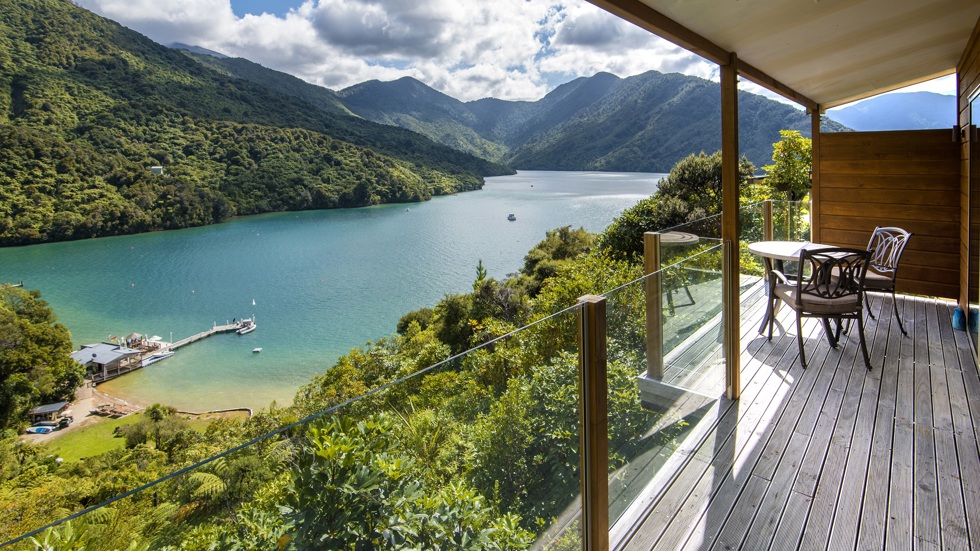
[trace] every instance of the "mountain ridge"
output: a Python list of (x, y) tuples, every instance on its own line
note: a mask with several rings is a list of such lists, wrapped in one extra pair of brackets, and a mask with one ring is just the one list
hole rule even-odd
[[(324, 94), (332, 94), (349, 112), (371, 121), (410, 129), (445, 145), (519, 169), (634, 171), (666, 172), (687, 154), (720, 149), (720, 90), (717, 83), (688, 75), (652, 71), (624, 78), (604, 72), (563, 83), (537, 101), (512, 101), (488, 98), (464, 102), (436, 90), (410, 76), (391, 81), (368, 80), (335, 92), (322, 88)], [(772, 144), (779, 140), (779, 130), (792, 129), (810, 136), (810, 117), (803, 112), (785, 104), (743, 91), (740, 95), (740, 144), (743, 153), (758, 167), (771, 162)], [(276, 70), (269, 69), (242, 76), (260, 84), (278, 79)], [(824, 120), (825, 130), (838, 131), (847, 129), (836, 121)], [(204, 62), (220, 67), (232, 65), (233, 61), (208, 59)]]
[(951, 128), (956, 122), (956, 96), (924, 92), (900, 92), (882, 95), (865, 100), (859, 103), (830, 111), (827, 116), (857, 130), (868, 131)]

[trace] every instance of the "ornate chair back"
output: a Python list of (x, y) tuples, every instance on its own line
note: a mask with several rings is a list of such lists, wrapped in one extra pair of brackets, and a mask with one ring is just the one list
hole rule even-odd
[(811, 251), (806, 249), (801, 250), (800, 259), (801, 275), (809, 272), (809, 276), (803, 275), (797, 279), (796, 307), (807, 313), (841, 315), (859, 315), (862, 309), (862, 296), (865, 277), (871, 255), (870, 251), (844, 248), (825, 248)]
[[(901, 257), (912, 233), (897, 227), (876, 227), (869, 242), (868, 247), (872, 254), (870, 264), (871, 271), (867, 275), (865, 290), (871, 292), (891, 293), (895, 318), (903, 335), (907, 335), (898, 308), (896, 297), (896, 283), (897, 271)], [(865, 294), (865, 302), (870, 318), (876, 319), (871, 309), (867, 294)]]
[(890, 276), (894, 282), (899, 263), (905, 247), (911, 235), (908, 231), (895, 227), (876, 227), (868, 244), (868, 250), (872, 252), (870, 263), (872, 269), (881, 274)]

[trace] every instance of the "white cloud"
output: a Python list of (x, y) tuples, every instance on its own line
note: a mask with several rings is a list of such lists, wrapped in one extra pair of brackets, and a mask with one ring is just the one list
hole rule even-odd
[(322, 40), (350, 54), (368, 57), (425, 58), (441, 55), (449, 47), (454, 22), (450, 13), (443, 12), (435, 2), (422, 3), (376, 0), (364, 0), (357, 2), (338, 0), (320, 0), (313, 18), (313, 25)]
[(185, 42), (209, 35), (220, 35), (227, 34), (237, 18), (232, 11), (229, 0), (75, 0), (76, 4), (140, 32), (161, 43)]
[(605, 71), (624, 77), (654, 69), (712, 78), (714, 67), (698, 57), (625, 22), (582, 0), (372, 0), (308, 0), (282, 17), (270, 14), (235, 16), (229, 0), (75, 0), (80, 5), (134, 29), (163, 44), (182, 42), (245, 58), (268, 67), (289, 73), (310, 82), (338, 89), (371, 79), (392, 80), (408, 75), (462, 101), (488, 97), (516, 100), (537, 100), (561, 82)]

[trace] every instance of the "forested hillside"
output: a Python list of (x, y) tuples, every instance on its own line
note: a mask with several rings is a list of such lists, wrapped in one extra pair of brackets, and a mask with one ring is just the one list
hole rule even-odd
[[(536, 102), (513, 102), (489, 98), (466, 103), (449, 98), (413, 79), (364, 83), (336, 93), (351, 111), (372, 120), (408, 127), (449, 145), (507, 163), (517, 169), (635, 171), (664, 172), (691, 153), (717, 150), (720, 146), (720, 91), (716, 82), (675, 73), (665, 74), (653, 71), (623, 79), (604, 72), (561, 85)], [(803, 111), (749, 92), (739, 93), (740, 152), (757, 166), (768, 163), (780, 130), (793, 129), (810, 136), (810, 118)], [(846, 128), (833, 121), (824, 121), (825, 131), (839, 131)], [(497, 148), (487, 147), (487, 142), (497, 144)]]
[[(420, 201), (437, 194), (481, 188), (482, 176), (509, 173), (510, 169), (435, 143), (415, 133), (344, 114), (342, 110), (310, 109), (307, 102), (216, 71), (68, 2), (53, 0), (25, 0), (0, 4), (0, 245), (12, 245), (167, 229), (213, 223), (231, 215), (281, 210), (371, 205), (391, 201)], [(149, 174), (149, 166), (162, 165), (164, 175)]]
[[(331, 112), (341, 108), (374, 122), (410, 129), (447, 146), (524, 170), (584, 170), (666, 172), (687, 155), (720, 148), (720, 92), (717, 82), (675, 73), (665, 74), (653, 71), (623, 79), (607, 72), (576, 79), (559, 86), (538, 101), (506, 101), (490, 97), (465, 103), (442, 93), (409, 76), (390, 82), (368, 81), (335, 92), (241, 59), (192, 54), (199, 62)], [(758, 167), (768, 163), (780, 130), (796, 130), (809, 137), (811, 120), (803, 111), (753, 93), (739, 92), (740, 152)], [(841, 131), (847, 128), (834, 120), (824, 120), (823, 131)]]

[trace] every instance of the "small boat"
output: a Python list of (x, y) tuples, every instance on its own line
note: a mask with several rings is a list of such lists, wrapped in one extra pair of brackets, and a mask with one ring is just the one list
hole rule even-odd
[(146, 367), (152, 364), (162, 360), (170, 357), (176, 354), (172, 351), (167, 350), (167, 351), (160, 352), (152, 354), (144, 358), (141, 362), (141, 367)]
[(253, 331), (257, 328), (256, 323), (250, 318), (244, 318), (239, 324), (239, 328), (236, 332), (240, 335), (244, 335)]
[(508, 215), (507, 219), (510, 221), (516, 221), (516, 219), (517, 219), (515, 214), (512, 213)]
[(255, 347), (257, 348), (253, 348), (252, 352), (255, 353), (259, 353), (263, 350), (262, 349), (261, 347)]

